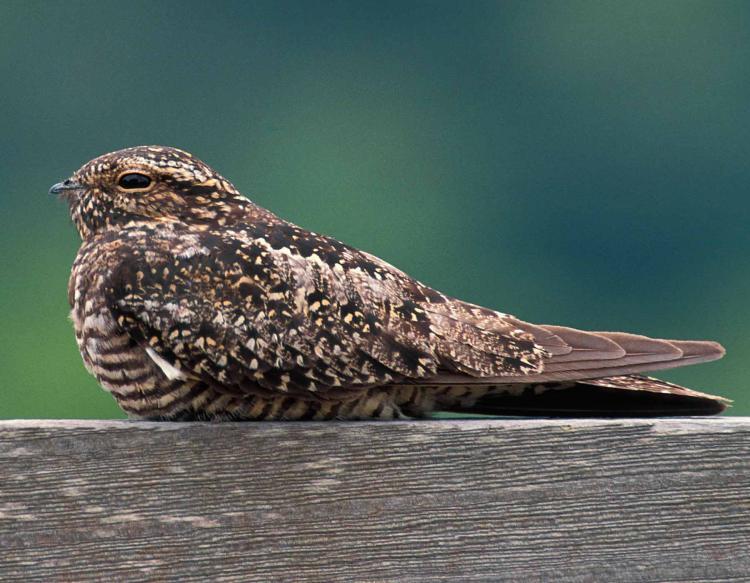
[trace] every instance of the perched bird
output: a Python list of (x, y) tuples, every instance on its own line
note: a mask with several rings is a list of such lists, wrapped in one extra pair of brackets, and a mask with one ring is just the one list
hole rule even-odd
[(719, 359), (725, 352), (716, 342), (663, 340), (619, 332), (586, 332), (559, 326), (529, 324), (512, 316), (451, 298), (424, 285), (375, 256), (288, 223), (242, 196), (231, 183), (194, 156), (173, 147), (141, 146), (108, 153), (89, 162), (49, 192), (65, 198), (82, 241), (68, 285), (76, 338), (85, 366), (132, 418), (176, 420), (390, 419), (427, 416), (440, 411), (544, 416), (710, 414), (724, 410), (727, 400), (635, 374)]

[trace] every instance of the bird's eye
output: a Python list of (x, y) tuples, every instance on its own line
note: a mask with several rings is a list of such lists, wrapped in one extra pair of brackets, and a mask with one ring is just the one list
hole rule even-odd
[(121, 188), (130, 190), (141, 189), (145, 189), (150, 186), (152, 181), (150, 177), (141, 173), (126, 173), (119, 177), (118, 184)]

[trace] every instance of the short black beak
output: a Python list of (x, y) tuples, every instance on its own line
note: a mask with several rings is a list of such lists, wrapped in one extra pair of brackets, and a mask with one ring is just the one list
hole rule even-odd
[(61, 195), (67, 191), (80, 189), (82, 186), (81, 184), (71, 179), (68, 179), (63, 182), (58, 183), (53, 185), (49, 190), (49, 194), (54, 195)]

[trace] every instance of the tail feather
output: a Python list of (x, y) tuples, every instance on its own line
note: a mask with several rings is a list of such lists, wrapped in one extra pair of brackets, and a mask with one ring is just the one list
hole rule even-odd
[(460, 399), (448, 400), (437, 405), (440, 410), (449, 412), (494, 415), (512, 415), (556, 417), (635, 417), (693, 415), (713, 415), (723, 412), (731, 402), (727, 399), (685, 388), (662, 380), (636, 375), (625, 375), (580, 381), (538, 383), (492, 387), (482, 387), (470, 385), (473, 389), (467, 396), (464, 390)]

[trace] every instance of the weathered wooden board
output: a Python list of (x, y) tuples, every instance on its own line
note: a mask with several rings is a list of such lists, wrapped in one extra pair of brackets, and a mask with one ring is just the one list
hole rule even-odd
[(712, 419), (551, 421), (547, 420), (465, 420), (408, 422), (207, 424), (59, 421), (0, 421), (0, 581), (166, 580), (191, 581), (750, 581), (750, 419), (716, 418)]

